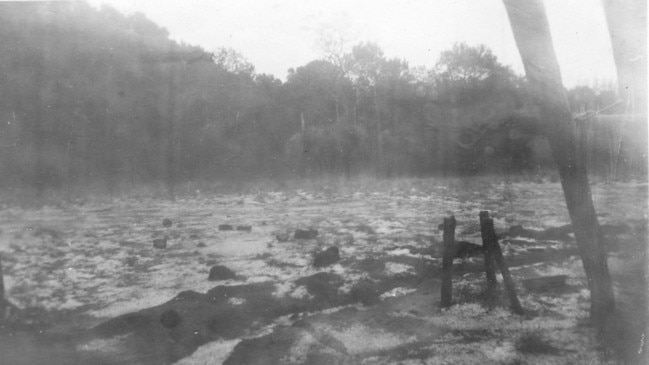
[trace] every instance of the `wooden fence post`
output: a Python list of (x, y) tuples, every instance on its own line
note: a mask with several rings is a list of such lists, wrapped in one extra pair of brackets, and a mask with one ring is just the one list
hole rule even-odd
[(497, 280), (495, 270), (494, 253), (494, 249), (490, 237), (489, 233), (486, 228), (485, 219), (489, 219), (488, 211), (481, 211), (479, 214), (481, 230), (482, 243), (484, 251), (484, 255), (485, 269), (488, 288), (488, 293), (492, 294), (497, 284)]
[(504, 259), (503, 255), (494, 230), (493, 220), (489, 217), (488, 212), (484, 211), (480, 213), (481, 223), (481, 229), (484, 229), (488, 243), (488, 248), (490, 245), (493, 252), (493, 256), (503, 277), (503, 281), (510, 301), (513, 312), (517, 314), (524, 314), (523, 309), (517, 297), (515, 285)]
[(443, 251), (442, 274), (441, 297), (441, 307), (444, 308), (450, 307), (452, 303), (452, 271), (453, 267), (455, 234), (456, 222), (454, 216), (444, 218), (443, 229)]

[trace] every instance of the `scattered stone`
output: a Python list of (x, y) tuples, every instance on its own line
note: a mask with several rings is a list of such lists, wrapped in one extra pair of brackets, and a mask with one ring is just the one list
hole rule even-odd
[(182, 322), (182, 319), (178, 312), (173, 309), (169, 309), (162, 313), (160, 317), (160, 321), (163, 327), (167, 328), (168, 329), (172, 329), (174, 328)]
[(464, 241), (455, 241), (455, 253), (454, 258), (464, 258), (471, 257), (484, 254), (484, 250), (483, 246)]
[(513, 225), (515, 226), (511, 226), (509, 230), (509, 235), (512, 237), (522, 236), (526, 230), (521, 226), (523, 225)]
[(200, 248), (206, 247), (206, 244), (203, 242), (198, 242), (197, 247), (201, 247)]
[(339, 250), (336, 246), (332, 246), (323, 251), (317, 252), (314, 254), (314, 258), (313, 263), (314, 267), (324, 267), (329, 266), (340, 260)]
[(154, 248), (163, 249), (167, 247), (167, 239), (165, 236), (164, 238), (160, 238), (156, 239), (153, 240), (153, 246)]
[(313, 239), (318, 236), (318, 231), (314, 229), (311, 228), (307, 230), (297, 229), (296, 230), (294, 236), (295, 239), (303, 239), (307, 240), (309, 239)]
[(340, 305), (343, 303), (344, 299), (341, 295), (339, 289), (344, 285), (344, 279), (339, 275), (327, 272), (320, 272), (310, 276), (300, 278), (295, 281), (295, 285), (298, 286), (304, 285), (311, 296), (313, 295), (313, 300), (317, 307), (323, 308)]
[(232, 225), (226, 224), (222, 224), (218, 226), (218, 230), (221, 231), (232, 231), (234, 229)]
[(237, 226), (236, 229), (238, 231), (251, 232), (252, 228), (250, 225), (239, 225), (241, 226)]
[(522, 283), (525, 288), (530, 291), (548, 291), (554, 289), (563, 289), (566, 285), (566, 281), (567, 275), (556, 275), (554, 276), (548, 276), (532, 278), (523, 280)]
[(289, 237), (289, 233), (285, 232), (281, 232), (275, 234), (276, 239), (280, 242), (283, 242), (288, 241)]
[(221, 265), (216, 265), (211, 267), (208, 278), (209, 281), (214, 281), (234, 279), (236, 278), (236, 274), (233, 271), (226, 267)]
[(370, 226), (366, 224), (361, 224), (355, 227), (355, 228), (357, 231), (372, 235), (375, 234), (375, 230)]
[(162, 223), (164, 227), (168, 227), (167, 228), (172, 226), (172, 222), (169, 218), (165, 218)]

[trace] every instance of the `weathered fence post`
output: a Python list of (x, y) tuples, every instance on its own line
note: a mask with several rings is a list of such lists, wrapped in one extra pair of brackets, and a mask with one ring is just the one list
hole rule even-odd
[(497, 284), (497, 280), (495, 270), (494, 253), (494, 249), (492, 243), (491, 245), (492, 240), (488, 231), (485, 223), (485, 219), (489, 219), (488, 212), (482, 210), (479, 214), (481, 230), (482, 243), (484, 251), (484, 257), (486, 277), (488, 286), (488, 293), (492, 294), (494, 289)]
[(513, 312), (517, 314), (523, 314), (524, 312), (522, 307), (517, 297), (515, 285), (504, 259), (502, 252), (495, 233), (493, 222), (486, 211), (480, 212), (481, 230), (485, 232), (486, 236), (487, 250), (491, 250), (493, 253), (493, 257), (502, 275), (504, 284), (510, 301)]
[(456, 222), (454, 216), (444, 218), (443, 229), (443, 250), (442, 273), (441, 298), (441, 307), (443, 308), (450, 307), (452, 303), (452, 271), (453, 267), (455, 234)]

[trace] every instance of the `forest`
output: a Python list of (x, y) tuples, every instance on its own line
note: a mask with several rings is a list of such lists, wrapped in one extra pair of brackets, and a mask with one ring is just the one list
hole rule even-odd
[[(500, 63), (488, 48), (458, 43), (441, 54), (433, 68), (410, 67), (406, 61), (387, 58), (377, 43), (358, 43), (347, 53), (331, 39), (320, 59), (289, 69), (285, 82), (271, 75), (255, 73), (255, 67), (238, 51), (226, 48), (210, 50), (171, 40), (167, 31), (140, 14), (125, 15), (109, 7), (95, 8), (83, 2), (24, 3), (2, 3), (0, 15), (0, 150), (1, 186), (6, 189), (27, 189), (38, 193), (86, 188), (113, 194), (138, 186), (159, 186), (173, 195), (175, 187), (189, 182), (370, 175), (377, 177), (470, 175), (495, 173), (537, 175), (554, 166), (545, 141), (538, 137), (531, 120), (537, 118), (525, 78)], [(647, 127), (592, 119), (585, 131), (591, 141), (588, 154), (591, 173), (609, 180), (647, 176), (646, 138), (637, 129)], [(616, 115), (626, 112), (611, 85), (570, 89), (568, 95), (574, 115)]]

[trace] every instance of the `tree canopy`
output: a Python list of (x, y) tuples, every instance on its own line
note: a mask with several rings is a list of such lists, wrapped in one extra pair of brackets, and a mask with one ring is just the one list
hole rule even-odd
[[(463, 173), (478, 173), (503, 168), (509, 171), (537, 168), (543, 161), (533, 158), (531, 139), (520, 139), (514, 149), (509, 138), (511, 115), (529, 100), (524, 80), (498, 61), (488, 48), (459, 43), (441, 54), (434, 69), (411, 68), (404, 60), (388, 58), (377, 43), (359, 43), (346, 52), (337, 46), (336, 53), (291, 69), (285, 83), (271, 75), (257, 74), (253, 65), (237, 50), (222, 48), (212, 51), (171, 40), (167, 31), (140, 14), (124, 15), (107, 6), (96, 9), (82, 2), (0, 3), (0, 113), (0, 168), (4, 186), (42, 189), (100, 184), (111, 191), (137, 184), (154, 184), (167, 179), (171, 186), (182, 181), (300, 175), (369, 173), (382, 176)], [(494, 152), (487, 159), (484, 151)]]

